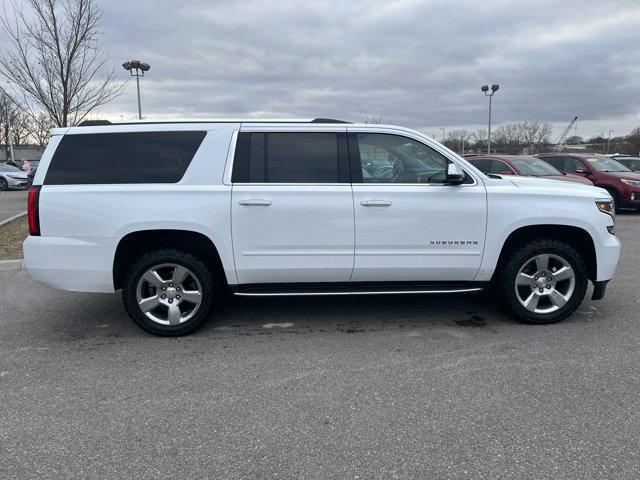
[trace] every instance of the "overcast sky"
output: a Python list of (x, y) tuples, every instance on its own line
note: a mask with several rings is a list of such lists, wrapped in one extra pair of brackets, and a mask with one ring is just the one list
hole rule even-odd
[[(103, 0), (104, 47), (115, 65), (134, 58), (151, 64), (151, 70), (141, 84), (144, 116), (273, 117), (333, 117), (359, 122), (364, 114), (375, 115), (383, 108), (388, 122), (419, 129), (430, 135), (441, 135), (440, 128), (480, 127), (486, 124), (488, 102), (480, 91), (481, 84), (500, 83), (500, 89), (494, 97), (494, 122), (534, 120), (554, 122), (557, 134), (575, 114), (579, 116), (578, 134), (585, 136), (615, 130), (614, 135), (623, 134), (640, 125), (640, 0), (618, 1), (419, 1), (415, 0), (271, 1)], [(132, 117), (136, 112), (135, 83), (130, 82), (126, 94), (100, 111), (102, 115)], [(121, 69), (122, 80), (128, 73)]]

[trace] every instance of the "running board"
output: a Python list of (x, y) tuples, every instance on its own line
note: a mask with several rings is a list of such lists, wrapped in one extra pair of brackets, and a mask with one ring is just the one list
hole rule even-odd
[(310, 296), (333, 295), (368, 295), (403, 294), (436, 294), (476, 292), (484, 289), (486, 285), (482, 282), (449, 283), (401, 282), (362, 282), (358, 283), (322, 283), (276, 284), (250, 284), (236, 286), (233, 293), (239, 296)]

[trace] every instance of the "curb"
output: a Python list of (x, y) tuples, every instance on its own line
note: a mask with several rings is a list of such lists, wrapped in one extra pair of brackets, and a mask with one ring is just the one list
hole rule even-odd
[(25, 269), (24, 261), (22, 258), (17, 260), (6, 260), (0, 261), (0, 271), (17, 271)]
[(26, 210), (25, 212), (20, 213), (0, 222), (0, 227), (27, 214)]

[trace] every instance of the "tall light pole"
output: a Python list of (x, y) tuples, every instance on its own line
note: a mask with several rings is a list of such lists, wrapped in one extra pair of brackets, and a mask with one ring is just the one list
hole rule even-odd
[(445, 128), (440, 128), (440, 129), (442, 132), (442, 141), (444, 144), (445, 136)]
[(608, 135), (607, 145), (606, 152), (607, 154), (610, 153), (610, 146), (611, 134), (615, 131), (613, 130), (609, 130)]
[(136, 77), (137, 90), (138, 112), (138, 118), (142, 119), (141, 103), (140, 88), (139, 78), (144, 76), (145, 72), (149, 71), (151, 65), (143, 63), (138, 60), (133, 60), (126, 62), (122, 65), (124, 69), (130, 72), (131, 76)]
[(13, 99), (9, 96), (4, 88), (0, 87), (5, 98), (6, 121), (7, 121), (8, 136), (7, 140), (9, 144), (10, 154), (11, 160), (15, 162), (13, 147), (13, 139), (11, 121), (11, 114), (9, 105), (9, 101)]
[(487, 153), (491, 153), (490, 147), (491, 143), (491, 126), (492, 104), (492, 98), (495, 93), (499, 88), (499, 84), (492, 84), (490, 89), (488, 85), (481, 86), (481, 90), (485, 95), (489, 97), (489, 105), (488, 128), (488, 140)]

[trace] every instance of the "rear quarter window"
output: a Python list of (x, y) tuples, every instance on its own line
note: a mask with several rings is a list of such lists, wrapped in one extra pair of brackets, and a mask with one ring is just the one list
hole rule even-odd
[(87, 134), (67, 135), (61, 141), (53, 156), (44, 181), (46, 185), (103, 184), (146, 183), (176, 183), (182, 178), (207, 133), (203, 131), (180, 131), (178, 132), (143, 132)]

